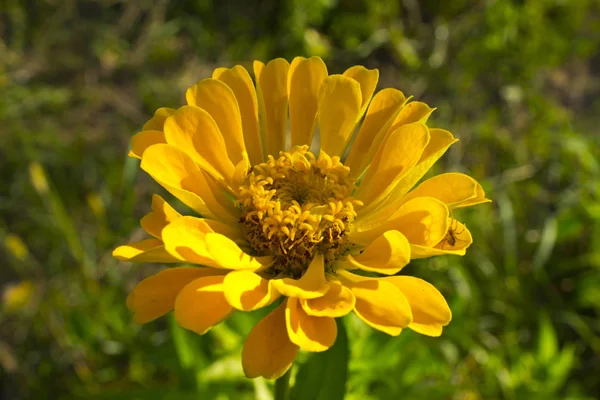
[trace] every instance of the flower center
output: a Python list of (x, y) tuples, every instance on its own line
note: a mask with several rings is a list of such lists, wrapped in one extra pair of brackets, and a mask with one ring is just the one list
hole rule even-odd
[(316, 157), (308, 150), (308, 146), (298, 146), (288, 152), (281, 152), (277, 159), (270, 155), (267, 161), (251, 168), (243, 184), (239, 189), (237, 205), (244, 211), (240, 222), (243, 226), (252, 255), (261, 256), (272, 255), (275, 261), (263, 272), (267, 278), (300, 278), (306, 270), (315, 253), (324, 254), (326, 268), (331, 269), (331, 265), (336, 258), (347, 252), (349, 245), (345, 235), (348, 228), (356, 216), (355, 207), (363, 205), (360, 201), (353, 199), (351, 195), (355, 187), (354, 181), (349, 178), (349, 167), (343, 165), (338, 157), (330, 157), (323, 151)]

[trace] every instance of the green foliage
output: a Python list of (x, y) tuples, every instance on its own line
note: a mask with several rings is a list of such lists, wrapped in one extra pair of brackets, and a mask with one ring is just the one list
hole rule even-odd
[[(430, 123), (451, 130), (461, 141), (452, 147), (434, 171), (467, 171), (481, 182), (494, 203), (455, 213), (470, 229), (476, 241), (465, 257), (444, 257), (412, 262), (403, 272), (432, 281), (448, 299), (454, 316), (441, 338), (426, 338), (407, 330), (395, 339), (370, 329), (355, 318), (346, 318), (348, 342), (341, 333), (336, 346), (324, 354), (301, 356), (292, 378), (291, 398), (302, 398), (310, 390), (319, 390), (321, 398), (341, 398), (332, 392), (346, 384), (347, 399), (592, 399), (600, 390), (594, 371), (600, 369), (600, 137), (597, 133), (599, 111), (600, 5), (592, 0), (469, 1), (269, 0), (253, 2), (199, 0), (183, 1), (5, 1), (0, 4), (0, 257), (4, 261), (0, 273), (0, 398), (177, 399), (271, 399), (272, 382), (244, 379), (239, 358), (245, 336), (266, 311), (237, 315), (201, 337), (181, 329), (168, 317), (141, 327), (133, 323), (123, 302), (135, 283), (161, 266), (120, 264), (109, 255), (116, 245), (141, 236), (138, 219), (148, 211), (151, 193), (160, 190), (126, 154), (129, 139), (157, 107), (181, 105), (186, 87), (205, 77), (217, 66), (250, 65), (252, 60), (318, 54), (326, 59), (330, 72), (337, 73), (356, 63), (381, 69), (380, 87), (396, 87), (438, 108)], [(347, 382), (342, 352), (346, 345), (350, 348)]]

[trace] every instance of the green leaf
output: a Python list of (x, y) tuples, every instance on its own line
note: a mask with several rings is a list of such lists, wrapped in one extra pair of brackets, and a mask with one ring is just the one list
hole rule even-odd
[(542, 364), (547, 365), (554, 361), (554, 358), (558, 350), (558, 342), (554, 328), (548, 316), (544, 314), (540, 319), (540, 331), (538, 341), (538, 359)]
[(290, 392), (290, 400), (308, 399), (323, 400), (335, 400), (344, 398), (348, 369), (349, 351), (348, 340), (345, 327), (341, 318), (336, 319), (338, 331), (336, 342), (329, 350), (321, 353), (313, 353), (305, 363), (300, 366), (296, 379), (296, 383)]

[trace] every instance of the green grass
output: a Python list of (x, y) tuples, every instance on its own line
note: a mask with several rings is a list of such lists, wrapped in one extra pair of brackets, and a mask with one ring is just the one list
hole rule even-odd
[[(157, 107), (182, 105), (184, 88), (209, 75), (215, 66), (250, 65), (252, 60), (319, 54), (335, 74), (356, 63), (381, 69), (380, 87), (395, 87), (437, 108), (429, 125), (446, 128), (460, 138), (432, 172), (465, 171), (481, 182), (494, 203), (455, 213), (466, 222), (475, 240), (466, 257), (444, 257), (412, 262), (404, 271), (432, 282), (445, 294), (453, 311), (453, 321), (440, 339), (423, 337), (408, 331), (396, 339), (372, 330), (355, 319), (346, 317), (350, 355), (346, 399), (593, 399), (600, 390), (595, 373), (600, 367), (600, 170), (599, 102), (600, 6), (591, 0), (555, 1), (436, 2), (271, 0), (241, 7), (237, 1), (86, 2), (71, 0), (56, 2), (6, 0), (0, 4), (0, 286), (0, 398), (179, 399), (270, 399), (271, 382), (244, 379), (239, 358), (245, 335), (265, 311), (237, 315), (201, 337), (177, 327), (170, 316), (144, 326), (135, 325), (123, 303), (134, 284), (161, 266), (119, 263), (110, 256), (113, 247), (141, 236), (138, 221), (149, 209), (151, 193), (164, 193), (126, 156), (129, 139)], [(302, 354), (295, 379), (318, 379), (318, 367), (333, 378), (340, 374)]]

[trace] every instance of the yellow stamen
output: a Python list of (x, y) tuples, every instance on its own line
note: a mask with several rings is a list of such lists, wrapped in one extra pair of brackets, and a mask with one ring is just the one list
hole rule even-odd
[(248, 174), (243, 185), (239, 188), (237, 205), (245, 212), (241, 219), (247, 239), (253, 253), (258, 256), (267, 255), (274, 255), (275, 261), (264, 274), (272, 278), (292, 277), (297, 279), (304, 273), (313, 257), (317, 252), (325, 255), (325, 264), (329, 267), (336, 258), (344, 254), (348, 244), (345, 238), (345, 232), (356, 216), (355, 207), (362, 206), (361, 202), (352, 198), (351, 194), (355, 187), (354, 181), (349, 177), (350, 169), (341, 163), (339, 157), (330, 157), (322, 151), (318, 158), (308, 151), (308, 146), (298, 146), (288, 152), (281, 152), (277, 159), (270, 155), (266, 162), (254, 166)]

